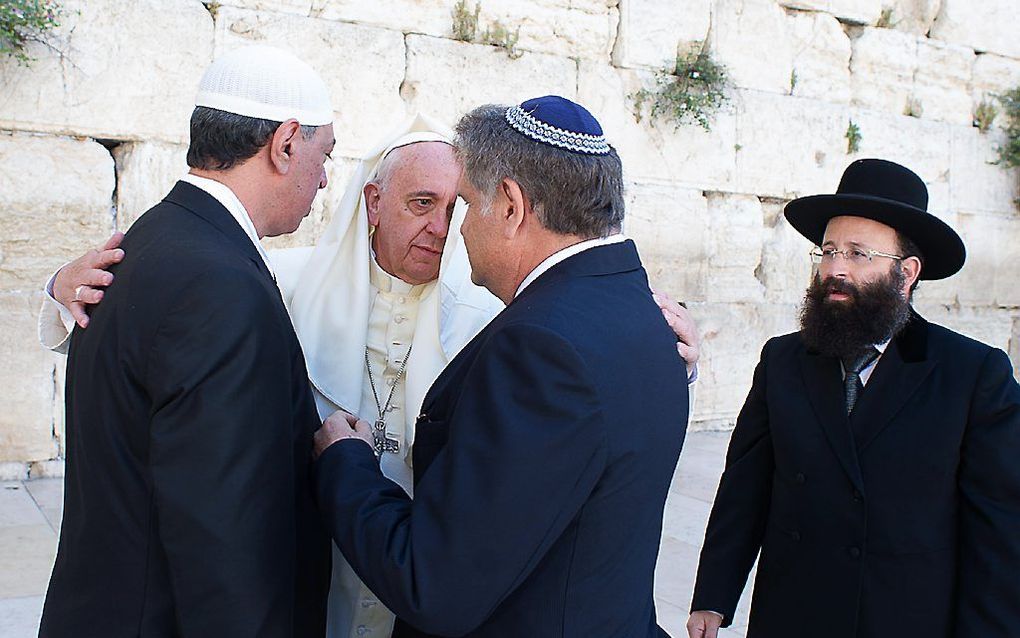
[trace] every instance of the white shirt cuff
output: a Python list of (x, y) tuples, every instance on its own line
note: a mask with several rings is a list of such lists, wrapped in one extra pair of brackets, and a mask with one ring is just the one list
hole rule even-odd
[(38, 328), (38, 334), (40, 342), (44, 347), (62, 353), (66, 353), (69, 336), (73, 329), (75, 322), (69, 310), (59, 303), (53, 295), (53, 285), (59, 269), (49, 278), (44, 288), (45, 297), (40, 309)]

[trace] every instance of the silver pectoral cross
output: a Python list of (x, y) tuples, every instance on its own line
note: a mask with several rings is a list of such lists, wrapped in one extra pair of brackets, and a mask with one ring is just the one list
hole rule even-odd
[(392, 437), (387, 434), (385, 421), (379, 418), (373, 425), (373, 437), (376, 454), (379, 456), (386, 452), (397, 454), (399, 451), (400, 443), (398, 439)]

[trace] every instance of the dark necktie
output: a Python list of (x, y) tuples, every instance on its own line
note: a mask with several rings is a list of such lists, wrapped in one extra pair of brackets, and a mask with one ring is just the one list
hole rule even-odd
[(858, 399), (864, 388), (860, 375), (861, 370), (867, 367), (880, 354), (875, 348), (869, 347), (858, 354), (842, 359), (845, 375), (844, 383), (845, 389), (846, 407), (847, 415), (851, 414)]

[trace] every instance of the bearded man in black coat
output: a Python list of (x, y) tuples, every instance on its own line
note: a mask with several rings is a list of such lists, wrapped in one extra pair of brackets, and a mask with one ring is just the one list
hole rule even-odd
[(836, 194), (807, 197), (790, 202), (785, 211), (789, 223), (817, 246), (811, 253), (818, 268), (805, 298), (800, 332), (771, 339), (764, 347), (747, 400), (737, 419), (701, 555), (688, 629), (691, 638), (714, 638), (719, 626), (728, 626), (754, 560), (760, 553), (747, 638), (883, 638), (889, 636), (936, 638), (1011, 638), (1020, 634), (1020, 391), (1006, 353), (923, 319), (909, 305), (917, 279), (944, 279), (961, 269), (965, 256), (963, 242), (951, 228), (926, 211), (927, 191), (921, 179), (903, 166), (880, 160), (859, 160), (846, 169)]

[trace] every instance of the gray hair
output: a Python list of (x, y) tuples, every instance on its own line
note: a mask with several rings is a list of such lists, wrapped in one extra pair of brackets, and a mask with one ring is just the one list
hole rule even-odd
[(604, 237), (620, 230), (624, 215), (622, 164), (615, 149), (602, 156), (576, 153), (531, 140), (510, 127), (505, 118), (506, 106), (490, 104), (476, 108), (464, 116), (457, 125), (455, 145), (469, 181), (486, 199), (487, 209), (493, 194), (502, 180), (508, 178), (518, 183), (528, 198), (542, 226), (553, 232), (589, 238)]
[[(253, 157), (269, 141), (282, 123), (240, 115), (206, 107), (195, 107), (190, 120), (190, 141), (187, 153), (187, 163), (189, 167), (210, 170), (226, 170)], [(314, 136), (317, 127), (301, 125), (301, 134), (305, 140)]]

